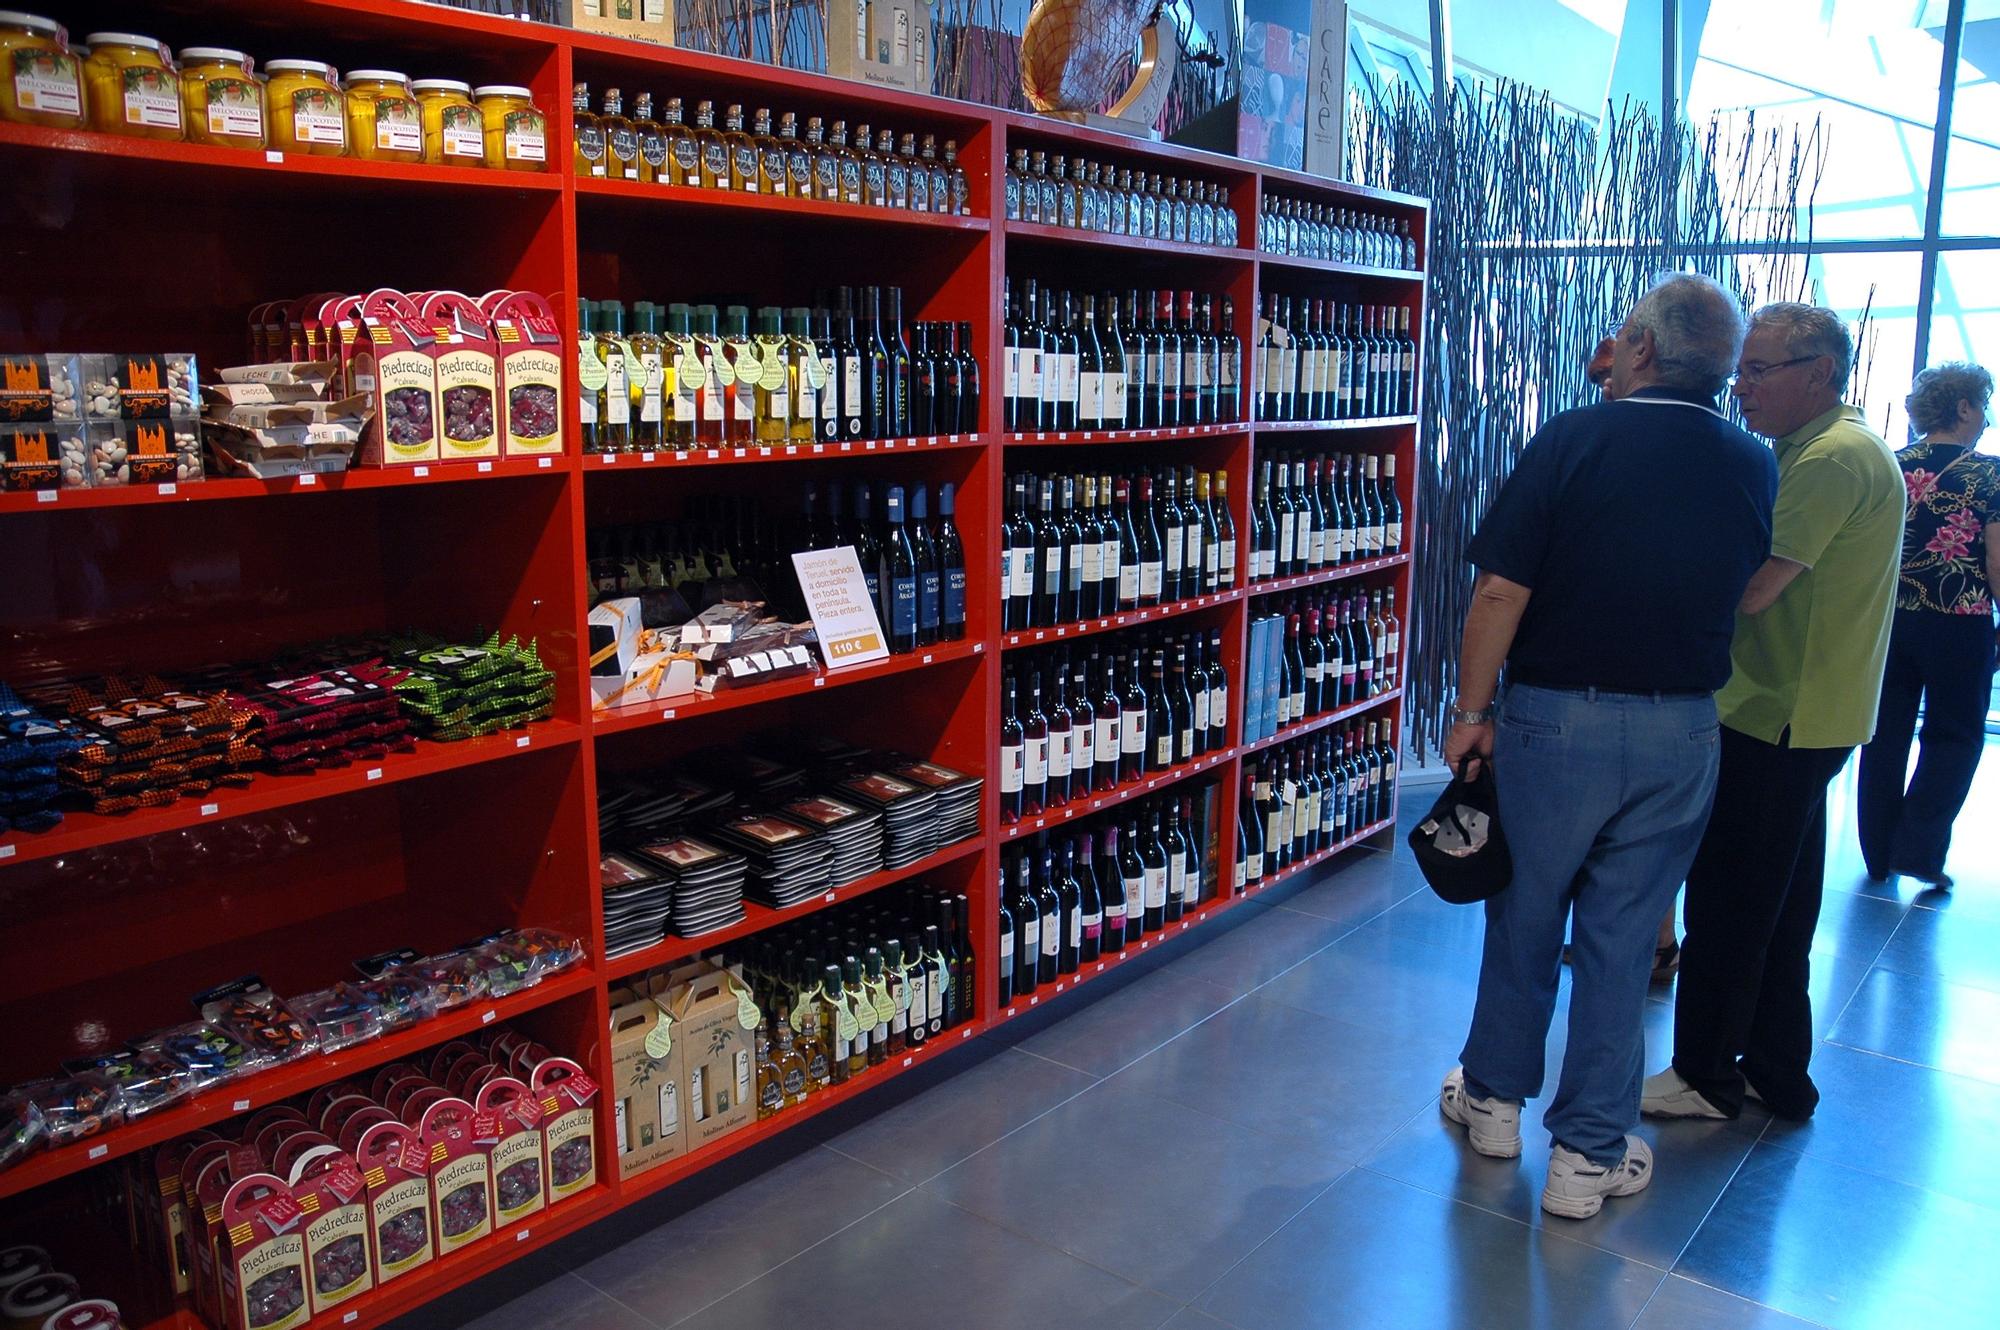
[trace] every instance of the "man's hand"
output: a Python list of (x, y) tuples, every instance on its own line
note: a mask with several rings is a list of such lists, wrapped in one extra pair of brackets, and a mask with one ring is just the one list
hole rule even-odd
[(1470, 760), (1470, 764), (1464, 767), (1462, 773), (1468, 780), (1477, 777), (1491, 761), (1494, 741), (1494, 725), (1491, 721), (1481, 724), (1455, 723), (1444, 744), (1443, 755), (1448, 768), (1455, 774), (1461, 774), (1461, 765)]

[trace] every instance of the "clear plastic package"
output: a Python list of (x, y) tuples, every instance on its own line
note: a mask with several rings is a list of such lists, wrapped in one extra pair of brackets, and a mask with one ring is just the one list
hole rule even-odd
[(191, 352), (164, 353), (87, 354), (76, 357), (82, 392), (83, 414), (92, 419), (159, 419), (200, 414), (201, 406), (197, 357)]
[(194, 1080), (187, 1068), (156, 1052), (136, 1048), (87, 1058), (71, 1060), (64, 1064), (65, 1071), (73, 1075), (98, 1074), (113, 1082), (121, 1093), (124, 1119), (131, 1120), (178, 1102), (194, 1092)]
[(10, 1168), (47, 1144), (47, 1132), (39, 1109), (33, 1101), (18, 1092), (10, 1092), (0, 1097), (0, 1171)]
[(507, 930), (501, 937), (501, 941), (528, 955), (534, 975), (534, 982), (574, 967), (584, 958), (585, 952), (580, 938), (553, 929), (538, 927)]
[(196, 1021), (155, 1033), (139, 1044), (139, 1051), (157, 1054), (189, 1073), (192, 1094), (271, 1066), (273, 1059), (260, 1051), (253, 1049), (231, 1034), (204, 1021)]
[(380, 1006), (361, 986), (340, 981), (327, 988), (293, 998), (288, 1004), (294, 1014), (316, 1035), (320, 1052), (330, 1053), (379, 1038), (384, 1030)]
[(263, 1054), (275, 1064), (290, 1061), (319, 1051), (318, 1033), (299, 1018), (275, 993), (253, 976), (212, 989), (197, 998), (203, 1019), (241, 1041), (247, 1048)]
[(403, 967), (393, 970), (379, 978), (364, 980), (357, 985), (375, 1006), (383, 1030), (392, 1031), (435, 1017), (438, 1010), (436, 995), (428, 981)]
[(487, 995), (487, 971), (479, 956), (474, 951), (441, 954), (414, 962), (405, 968), (405, 972), (420, 979), (429, 987), (437, 1010), (444, 1011), (478, 1000)]
[(30, 1082), (19, 1087), (17, 1093), (23, 1096), (38, 1110), (50, 1143), (58, 1147), (86, 1138), (124, 1121), (123, 1099), (116, 1082), (93, 1071)]

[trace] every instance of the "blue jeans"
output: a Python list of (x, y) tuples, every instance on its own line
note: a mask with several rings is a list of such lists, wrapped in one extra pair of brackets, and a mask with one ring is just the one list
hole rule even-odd
[(1572, 914), (1572, 993), (1567, 1050), (1556, 1095), (1544, 1119), (1554, 1140), (1604, 1166), (1623, 1160), (1626, 1134), (1638, 1119), (1644, 1067), (1643, 1015), (1659, 921), (1685, 878), (1709, 815), (1718, 772), (1719, 730), (1713, 697), (1566, 691), (1512, 685), (1503, 696), (1495, 741), (1494, 768), (1502, 820), (1515, 868), (1511, 886), (1487, 902), (1486, 932), (1475, 1014), (1462, 1058), (1469, 1094), (1524, 1103), (1543, 1090), (1546, 1037), (1558, 992), (1565, 924)]

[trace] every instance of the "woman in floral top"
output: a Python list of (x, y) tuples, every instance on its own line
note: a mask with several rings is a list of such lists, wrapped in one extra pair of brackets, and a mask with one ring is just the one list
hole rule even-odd
[[(1898, 453), (1909, 496), (1896, 615), (1874, 739), (1863, 749), (1859, 777), (1858, 824), (1864, 860), (1873, 878), (1903, 874), (1943, 889), (1953, 884), (1944, 867), (1953, 823), (1967, 797), (1984, 745), (1984, 724), (1995, 661), (1994, 586), (2000, 579), (2000, 459), (1973, 451), (1984, 430), (1994, 386), (1990, 372), (1976, 365), (1951, 362), (1921, 372), (1906, 403), (1920, 439)], [(1916, 773), (1904, 783), (1920, 701), (1925, 717)]]

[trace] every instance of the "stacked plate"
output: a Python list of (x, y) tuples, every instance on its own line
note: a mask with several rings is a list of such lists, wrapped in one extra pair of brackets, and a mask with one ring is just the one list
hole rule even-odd
[(935, 811), (938, 800), (937, 792), (878, 770), (853, 774), (834, 782), (834, 796), (882, 811), (887, 835), (883, 867), (890, 870), (904, 867), (932, 853), (938, 846)]
[(673, 781), (655, 781), (640, 777), (626, 777), (601, 789), (598, 804), (601, 842), (607, 844), (630, 844), (674, 834), (685, 822), (688, 815), (688, 799)]
[(744, 858), (703, 839), (686, 835), (645, 844), (640, 853), (657, 864), (673, 885), (672, 930), (680, 937), (697, 937), (740, 922), (745, 916), (743, 897), (748, 864)]
[(650, 859), (612, 851), (603, 853), (600, 863), (600, 882), (604, 900), (606, 955), (613, 958), (646, 948), (661, 941), (673, 907), (673, 884)]
[(883, 866), (886, 841), (884, 818), (880, 811), (826, 795), (799, 798), (781, 805), (780, 810), (787, 819), (823, 831), (834, 849), (829, 885), (836, 888), (847, 885), (880, 870)]
[(936, 792), (937, 800), (933, 810), (936, 826), (935, 849), (969, 838), (977, 833), (983, 780), (930, 761), (912, 760), (889, 765), (888, 772), (899, 779)]
[(824, 893), (832, 887), (831, 873), (836, 852), (828, 834), (774, 813), (737, 813), (713, 825), (711, 832), (719, 842), (742, 850), (748, 859), (751, 897), (773, 909), (787, 909)]

